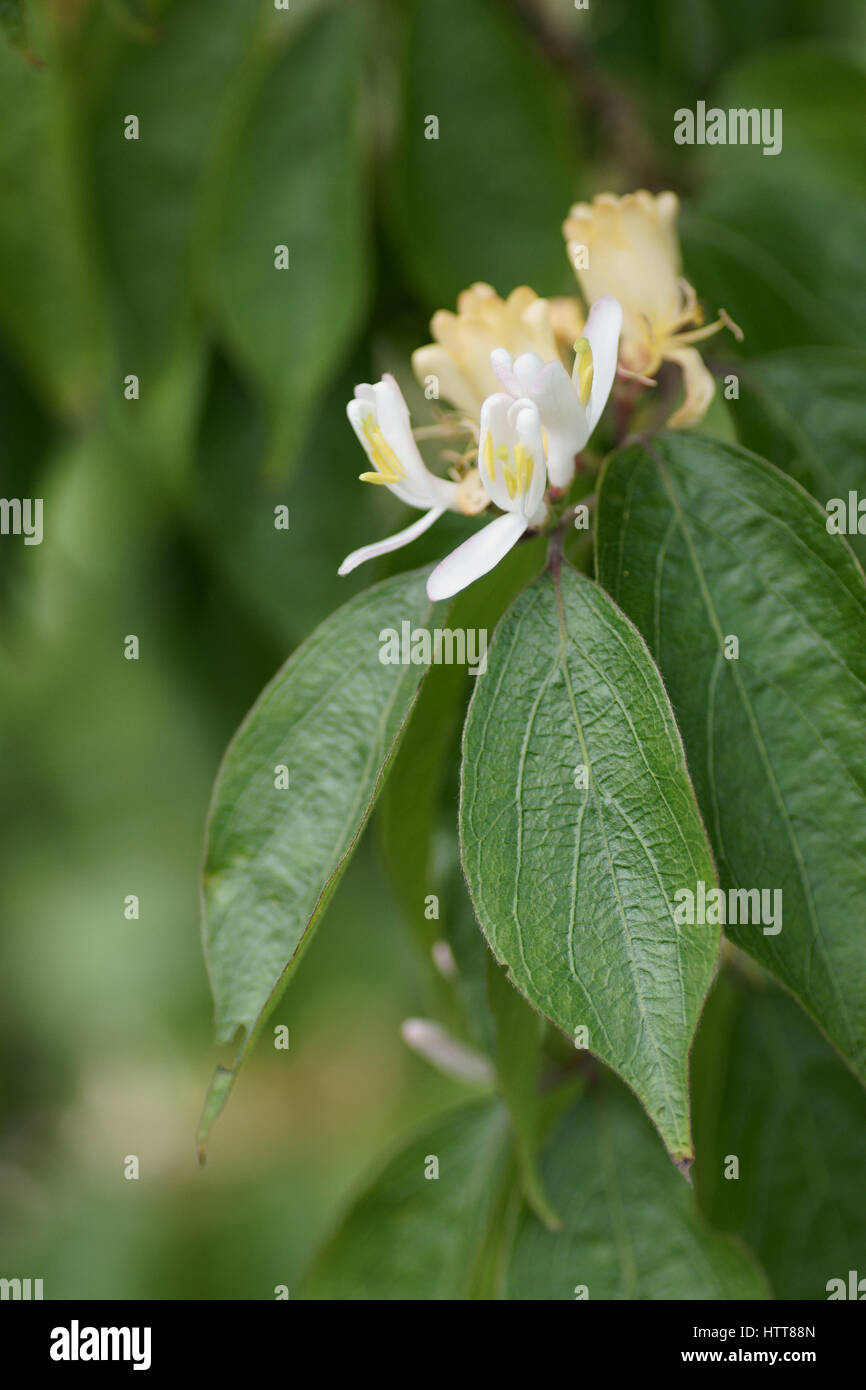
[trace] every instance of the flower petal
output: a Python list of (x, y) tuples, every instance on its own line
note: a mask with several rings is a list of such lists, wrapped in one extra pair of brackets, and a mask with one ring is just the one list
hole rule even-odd
[(619, 301), (610, 296), (603, 296), (592, 305), (586, 324), (584, 334), (590, 344), (593, 362), (593, 378), (587, 412), (588, 422), (588, 435), (592, 433), (605, 408), (616, 374), (620, 334), (622, 325), (622, 309)]
[(344, 576), (366, 561), (400, 548), (410, 543), (425, 532), (443, 513), (446, 508), (434, 507), (407, 528), (387, 538), (360, 548), (350, 553), (339, 566), (338, 574)]
[(666, 346), (664, 354), (666, 360), (676, 362), (682, 370), (685, 393), (685, 400), (671, 416), (667, 422), (669, 428), (687, 428), (701, 421), (715, 393), (715, 381), (695, 347), (678, 348)]
[(451, 597), (491, 570), (517, 542), (526, 530), (528, 522), (524, 516), (507, 512), (485, 526), (460, 545), (435, 568), (427, 582), (427, 594), (433, 602)]

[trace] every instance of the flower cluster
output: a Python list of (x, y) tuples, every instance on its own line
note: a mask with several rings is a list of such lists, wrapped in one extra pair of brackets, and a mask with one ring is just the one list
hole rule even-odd
[(448, 599), (494, 567), (529, 529), (545, 526), (549, 500), (561, 496), (572, 480), (576, 464), (604, 410), (617, 374), (651, 384), (665, 361), (676, 363), (683, 373), (685, 399), (668, 423), (676, 428), (700, 421), (713, 395), (714, 382), (693, 344), (726, 324), (736, 330), (722, 310), (717, 323), (704, 327), (694, 289), (681, 277), (675, 225), (678, 206), (675, 194), (639, 192), (619, 198), (606, 194), (572, 208), (564, 227), (567, 247), (589, 310), (585, 318), (577, 299), (543, 300), (527, 287), (517, 288), (503, 301), (489, 285), (476, 284), (459, 296), (457, 314), (442, 310), (430, 322), (434, 342), (414, 352), (412, 366), (420, 382), (436, 382), (436, 394), (452, 404), (459, 426), (471, 441), (453, 478), (435, 476), (422, 460), (403, 395), (393, 377), (357, 387), (347, 416), (373, 468), (361, 480), (384, 486), (424, 515), (406, 530), (352, 552), (338, 570), (345, 575), (365, 561), (412, 542), (448, 510), (474, 516), (493, 503), (501, 512), (450, 554), (431, 573), (427, 587), (431, 600)]

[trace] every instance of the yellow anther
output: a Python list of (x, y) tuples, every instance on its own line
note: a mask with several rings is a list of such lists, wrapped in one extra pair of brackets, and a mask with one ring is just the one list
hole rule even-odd
[(364, 417), (362, 428), (369, 447), (370, 456), (377, 472), (359, 475), (362, 480), (381, 484), (395, 484), (405, 476), (405, 471), (396, 453), (387, 442), (380, 426), (372, 413)]
[(578, 379), (578, 392), (581, 405), (585, 406), (589, 403), (594, 371), (592, 350), (588, 338), (582, 337), (574, 342), (575, 360), (575, 367)]
[(517, 482), (517, 487), (521, 494), (525, 495), (529, 489), (534, 469), (533, 455), (523, 444), (517, 444), (514, 451)]
[(485, 437), (483, 448), (483, 452), (484, 462), (490, 479), (495, 481), (495, 473), (494, 456), (492, 436), (489, 430)]

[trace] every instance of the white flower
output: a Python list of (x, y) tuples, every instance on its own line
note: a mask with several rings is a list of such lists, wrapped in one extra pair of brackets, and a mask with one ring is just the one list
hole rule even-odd
[(354, 398), (347, 406), (348, 418), (375, 471), (360, 474), (362, 481), (385, 486), (408, 505), (424, 510), (424, 515), (412, 525), (397, 534), (354, 551), (340, 565), (338, 573), (345, 576), (363, 562), (402, 547), (420, 536), (447, 510), (466, 511), (471, 509), (464, 485), (434, 475), (425, 465), (412, 433), (409, 412), (399, 387), (393, 377), (386, 374), (379, 383), (357, 385)]
[(481, 412), (479, 447), (479, 470), (484, 487), (492, 500), (504, 513), (461, 544), (437, 566), (428, 579), (427, 592), (432, 601), (449, 598), (492, 569), (517, 542), (530, 525), (542, 525), (546, 517), (543, 498), (547, 482), (541, 418), (537, 405), (528, 398), (513, 399), (507, 393), (496, 393), (485, 400)]
[(575, 358), (571, 377), (558, 358), (546, 361), (535, 352), (526, 352), (514, 360), (507, 350), (500, 348), (491, 353), (491, 365), (512, 399), (529, 398), (538, 408), (545, 434), (547, 472), (552, 486), (558, 490), (567, 487), (574, 473), (575, 456), (583, 450), (605, 407), (616, 374), (619, 338), (623, 312), (617, 299), (605, 295), (594, 303), (587, 320), (584, 335), (574, 343)]
[(705, 325), (694, 288), (682, 277), (676, 225), (679, 205), (676, 195), (668, 191), (655, 195), (643, 190), (620, 197), (599, 193), (590, 204), (580, 203), (573, 206), (563, 228), (570, 258), (585, 296), (590, 303), (602, 295), (615, 295), (623, 309), (621, 364), (625, 372), (642, 380), (655, 377), (665, 360), (676, 363), (683, 373), (684, 402), (668, 420), (669, 427), (689, 427), (702, 420), (715, 391), (713, 378), (693, 345), (727, 326), (740, 340), (742, 333), (722, 309), (716, 323)]

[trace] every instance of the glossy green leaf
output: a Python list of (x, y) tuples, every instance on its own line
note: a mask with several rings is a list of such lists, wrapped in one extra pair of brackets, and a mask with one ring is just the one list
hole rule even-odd
[[(738, 365), (740, 400), (731, 403), (741, 443), (788, 471), (823, 505), (833, 498), (847, 498), (850, 489), (866, 499), (866, 464), (863, 442), (866, 437), (866, 353), (854, 350), (811, 348), (782, 352)], [(848, 534), (848, 540), (862, 562), (866, 557), (866, 534)]]
[[(235, 1074), (268, 1012), (293, 973), (368, 818), (425, 670), (422, 666), (382, 663), (379, 632), (409, 622), (413, 628), (425, 626), (434, 611), (425, 594), (426, 571), (399, 576), (359, 595), (324, 622), (278, 672), (249, 713), (229, 747), (217, 778), (209, 814), (204, 880), (204, 942), (215, 1005), (216, 1042), (229, 1044), (241, 1029)], [(208, 1102), (201, 1141), (216, 1114)], [(224, 1100), (228, 1090), (220, 1072), (215, 1083)]]
[[(267, 400), (274, 423), (271, 463), (282, 468), (302, 448), (310, 415), (356, 328), (366, 295), (366, 235), (363, 193), (365, 187), (358, 110), (359, 46), (359, 7), (337, 4), (310, 21), (296, 40), (281, 47), (267, 70), (235, 138), (230, 170), (223, 180), (208, 230), (204, 270), (205, 294), (227, 346)], [(277, 268), (278, 247), (288, 248), (288, 268)]]
[(542, 1177), (564, 1223), (561, 1233), (550, 1233), (525, 1209), (518, 1223), (508, 1263), (506, 1297), (513, 1300), (718, 1300), (767, 1298), (768, 1291), (764, 1278), (746, 1249), (711, 1230), (698, 1210), (692, 1190), (678, 1178), (660, 1150), (646, 1120), (630, 1097), (618, 1087), (606, 1083), (583, 1096), (555, 1129), (541, 1162)]
[[(739, 1233), (755, 1252), (769, 1276), (778, 1299), (825, 1299), (830, 1278), (848, 1279), (848, 1271), (862, 1266), (866, 1224), (862, 1194), (866, 1157), (866, 1098), (857, 1082), (795, 1003), (777, 989), (749, 986), (729, 971), (714, 986), (696, 1041), (692, 1064), (695, 1088), (696, 1186), (701, 1206), (718, 1229)], [(736, 1176), (732, 1176), (731, 1158), (738, 1160)]]
[(542, 60), (507, 7), (490, 0), (412, 0), (409, 5), (404, 108), (399, 121), (393, 184), (393, 210), (400, 251), (410, 276), (431, 307), (452, 306), (458, 293), (476, 280), (489, 282), (503, 295), (519, 284), (529, 284), (541, 294), (576, 292), (562, 241), (560, 225), (577, 190), (573, 139), (568, 132), (568, 105), (558, 72)]
[(475, 1262), (481, 1255), (497, 1189), (504, 1172), (508, 1141), (506, 1114), (499, 1104), (487, 1102), (462, 1108), (435, 1122), (398, 1152), (354, 1203), (338, 1231), (326, 1246), (301, 1290), (301, 1298), (329, 1300), (449, 1300), (471, 1298)]
[(727, 924), (728, 935), (769, 969), (796, 995), (862, 1077), (866, 1064), (866, 951), (862, 929), (866, 898), (866, 585), (859, 565), (843, 539), (827, 533), (823, 511), (794, 482), (762, 460), (739, 449), (695, 435), (668, 433), (650, 445), (625, 448), (609, 460), (601, 482), (597, 533), (599, 579), (642, 630), (663, 674), (685, 742), (691, 772), (716, 855), (722, 890), (766, 891), (766, 901), (749, 903), (751, 924)]
[(477, 916), (497, 959), (507, 965), (513, 982), (535, 1007), (617, 1071), (638, 1094), (677, 1163), (691, 1158), (686, 1058), (718, 949), (718, 928), (678, 928), (674, 921), (674, 893), (699, 879), (714, 882), (713, 864), (687, 774), (681, 743), (661, 680), (638, 633), (602, 590), (566, 566), (556, 578), (547, 573), (517, 599), (496, 631), (486, 675), (477, 682), (464, 733), (460, 826), (463, 863)]

